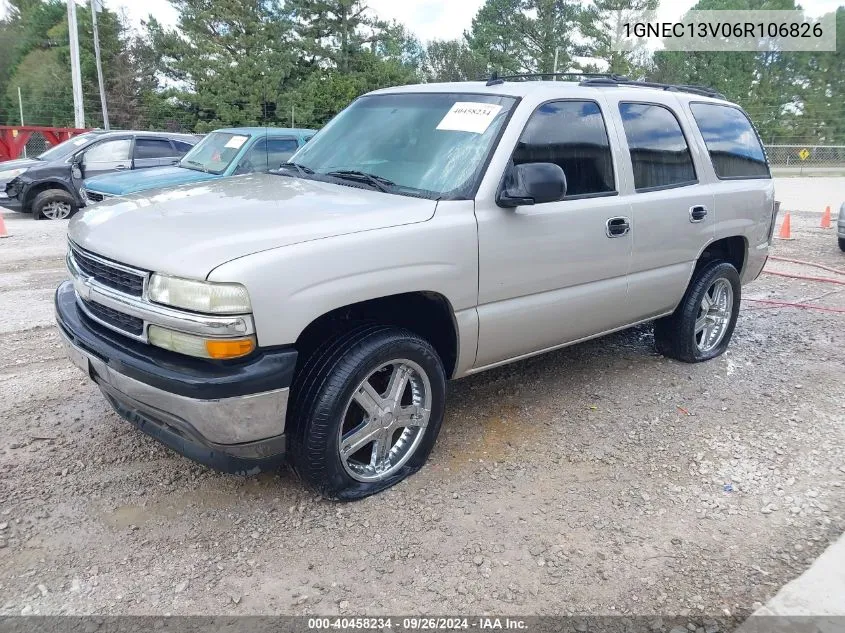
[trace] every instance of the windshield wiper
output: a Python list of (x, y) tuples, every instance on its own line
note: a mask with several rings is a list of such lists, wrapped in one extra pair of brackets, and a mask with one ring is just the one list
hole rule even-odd
[(201, 163), (197, 161), (191, 160), (184, 161), (184, 160), (180, 162), (180, 166), (183, 163), (191, 165), (195, 165), (199, 167), (200, 169), (198, 170), (208, 173), (208, 169)]
[(314, 174), (314, 170), (306, 166), (293, 162), (286, 162), (281, 164), (279, 168), (291, 167), (295, 168), (301, 177)]
[(377, 189), (382, 192), (389, 193), (391, 188), (395, 187), (396, 183), (388, 179), (365, 172), (356, 170), (338, 170), (328, 172), (324, 175), (360, 182), (363, 181), (367, 182)]

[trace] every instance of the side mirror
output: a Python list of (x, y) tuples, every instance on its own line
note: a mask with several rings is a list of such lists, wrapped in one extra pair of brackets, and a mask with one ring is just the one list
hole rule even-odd
[(74, 156), (72, 160), (71, 170), (73, 179), (82, 179), (84, 174), (83, 173), (83, 154), (80, 153)]
[(499, 206), (505, 208), (514, 208), (519, 206), (539, 204), (561, 200), (566, 195), (567, 183), (565, 174), (559, 165), (552, 163), (537, 162), (517, 165), (511, 167), (496, 201)]

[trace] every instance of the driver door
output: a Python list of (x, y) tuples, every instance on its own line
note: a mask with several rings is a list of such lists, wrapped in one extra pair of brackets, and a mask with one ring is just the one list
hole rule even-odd
[(567, 178), (567, 193), (562, 200), (508, 209), (497, 206), (493, 198), (476, 201), (479, 245), (479, 342), (475, 368), (484, 367), (540, 352), (627, 325), (626, 320), (627, 278), (632, 256), (632, 237), (630, 233), (630, 204), (618, 194), (618, 156), (610, 147), (607, 127), (599, 103), (586, 100), (562, 100), (543, 103), (530, 116), (513, 153), (510, 163), (551, 162), (561, 166)]

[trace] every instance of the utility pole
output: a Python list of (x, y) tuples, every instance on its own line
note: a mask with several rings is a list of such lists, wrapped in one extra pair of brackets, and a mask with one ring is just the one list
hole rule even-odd
[(103, 76), (100, 51), (100, 43), (98, 33), (97, 15), (98, 11), (98, 0), (91, 0), (91, 9), (93, 33), (96, 64), (101, 104), (104, 130), (110, 130), (107, 104)]
[[(19, 105), (20, 117), (21, 126), (25, 125), (23, 112), (22, 99), (21, 89), (19, 86), (17, 89), (19, 101)], [(27, 156), (27, 152), (26, 145), (24, 145), (23, 150), (23, 155), (25, 159)]]
[(76, 128), (83, 128), (85, 127), (82, 91), (78, 35), (75, 0), (67, 0), (70, 51), (74, 106), (74, 119)]

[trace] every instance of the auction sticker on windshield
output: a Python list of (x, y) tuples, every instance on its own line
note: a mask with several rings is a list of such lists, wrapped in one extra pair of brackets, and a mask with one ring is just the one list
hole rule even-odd
[(225, 145), (226, 148), (230, 148), (237, 149), (241, 147), (247, 139), (247, 136), (233, 136)]
[(502, 105), (474, 102), (456, 102), (441, 120), (436, 129), (440, 130), (463, 131), (481, 134), (485, 132), (496, 116), (502, 109)]

